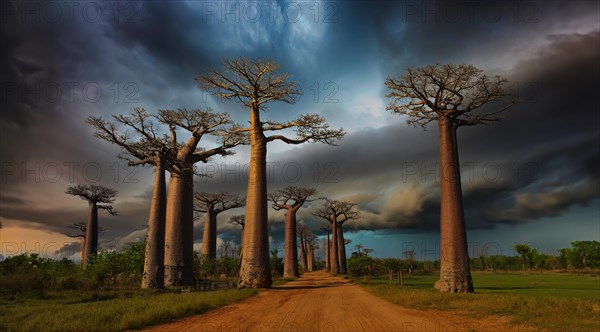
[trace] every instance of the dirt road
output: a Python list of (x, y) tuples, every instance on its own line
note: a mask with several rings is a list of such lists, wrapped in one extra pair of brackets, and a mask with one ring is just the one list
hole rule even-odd
[(448, 312), (414, 310), (390, 303), (371, 294), (359, 286), (354, 285), (347, 280), (322, 272), (304, 273), (301, 278), (281, 286), (276, 286), (250, 299), (200, 315), (151, 328), (156, 331), (226, 331), (230, 332), (247, 331), (402, 331), (523, 331), (522, 327), (510, 327), (502, 318), (487, 318), (479, 320)]

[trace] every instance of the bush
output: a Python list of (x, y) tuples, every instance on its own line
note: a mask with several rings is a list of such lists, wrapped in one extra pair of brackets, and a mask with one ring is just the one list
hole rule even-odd
[(284, 267), (284, 263), (282, 258), (271, 256), (270, 260), (270, 264), (273, 277), (282, 276), (283, 276)]
[(214, 260), (205, 259), (199, 254), (195, 253), (194, 260), (194, 272), (197, 279), (205, 280), (206, 279), (219, 279), (223, 274), (226, 278), (237, 277), (239, 270), (239, 259), (227, 256), (222, 256)]
[(23, 254), (7, 258), (0, 263), (0, 295), (12, 297), (19, 295), (41, 297), (52, 291), (71, 290), (86, 290), (102, 288), (116, 284), (130, 286), (139, 285), (143, 271), (145, 241), (129, 244), (123, 252), (100, 252), (97, 256), (91, 257), (89, 265), (84, 269), (67, 259), (55, 260), (43, 258), (36, 254)]
[(4, 295), (8, 295), (13, 296), (19, 294), (33, 294), (40, 295), (52, 288), (52, 272), (58, 270), (50, 267), (55, 263), (51, 260), (43, 258), (36, 254), (23, 254), (17, 256), (6, 258), (0, 265), (0, 292)]

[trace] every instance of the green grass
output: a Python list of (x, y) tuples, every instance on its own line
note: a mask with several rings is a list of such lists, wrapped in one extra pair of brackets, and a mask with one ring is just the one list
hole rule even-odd
[(273, 281), (272, 285), (274, 286), (286, 284), (288, 282), (296, 280), (298, 278), (292, 278), (276, 277), (278, 278), (274, 278)]
[(475, 288), (477, 292), (486, 293), (510, 293), (524, 295), (540, 296), (542, 292), (553, 296), (586, 299), (600, 301), (600, 277), (598, 274), (582, 275), (551, 273), (505, 273), (501, 274), (487, 273), (475, 273), (473, 276)]
[(512, 323), (531, 325), (554, 331), (600, 331), (600, 275), (581, 275), (550, 273), (492, 273), (474, 272), (473, 277), (476, 294), (451, 294), (435, 292), (432, 288), (438, 277), (434, 275), (424, 276), (404, 276), (404, 287), (389, 286), (387, 276), (374, 277), (369, 284), (362, 283), (362, 278), (356, 278), (357, 282), (362, 284), (372, 293), (387, 300), (404, 306), (423, 310), (430, 309), (462, 311), (474, 317), (480, 318), (490, 315), (508, 316)]
[(121, 292), (91, 292), (84, 294), (73, 292), (63, 292), (49, 295), (44, 299), (37, 299), (27, 298), (12, 300), (0, 300), (0, 330), (5, 331), (121, 331), (127, 329), (135, 329), (167, 322), (188, 316), (201, 313), (225, 305), (236, 302), (257, 294), (257, 289), (229, 289), (215, 291), (182, 293), (146, 291), (141, 290)]

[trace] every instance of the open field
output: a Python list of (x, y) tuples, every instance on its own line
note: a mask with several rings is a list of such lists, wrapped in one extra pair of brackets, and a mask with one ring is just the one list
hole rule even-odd
[(43, 298), (23, 298), (12, 300), (0, 299), (0, 331), (121, 331), (127, 329), (135, 329), (167, 322), (195, 314), (199, 314), (218, 307), (236, 302), (257, 294), (257, 290), (251, 289), (229, 289), (215, 291), (182, 293), (145, 291), (140, 290), (122, 291), (65, 291), (58, 293), (48, 294)]
[(418, 276), (404, 276), (404, 287), (389, 286), (389, 280), (387, 275), (372, 278), (366, 285), (361, 277), (355, 280), (370, 292), (391, 302), (415, 309), (431, 310), (457, 311), (475, 317), (484, 317), (490, 315), (498, 315), (510, 318), (511, 323), (531, 325), (554, 331), (600, 331), (600, 276), (591, 274), (587, 275), (561, 274), (548, 272), (540, 273), (494, 273), (474, 272), (473, 277), (476, 294), (451, 294), (435, 292), (432, 286), (437, 279), (436, 275)]

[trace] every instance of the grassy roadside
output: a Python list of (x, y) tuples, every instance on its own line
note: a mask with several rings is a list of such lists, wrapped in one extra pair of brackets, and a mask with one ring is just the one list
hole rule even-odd
[(405, 286), (401, 288), (397, 286), (389, 286), (386, 277), (375, 278), (366, 285), (360, 277), (355, 280), (373, 294), (390, 302), (417, 309), (453, 310), (463, 312), (473, 317), (480, 318), (490, 315), (508, 316), (512, 323), (535, 326), (554, 331), (600, 331), (600, 276), (559, 275), (554, 273), (534, 274), (510, 273), (512, 274), (474, 273), (473, 277), (477, 294), (449, 294), (432, 291), (436, 276), (409, 276), (405, 278)]
[(0, 330), (5, 331), (120, 331), (128, 329), (137, 329), (170, 321), (192, 315), (202, 313), (215, 308), (236, 302), (259, 293), (254, 289), (228, 289), (205, 292), (197, 292), (183, 293), (143, 291), (107, 292), (90, 292), (82, 294), (75, 292), (63, 292), (49, 295), (42, 299), (27, 298), (12, 300), (0, 300)]
[(276, 277), (278, 278), (274, 278), (273, 281), (272, 285), (275, 286), (286, 284), (288, 282), (296, 280), (298, 278), (290, 278)]

